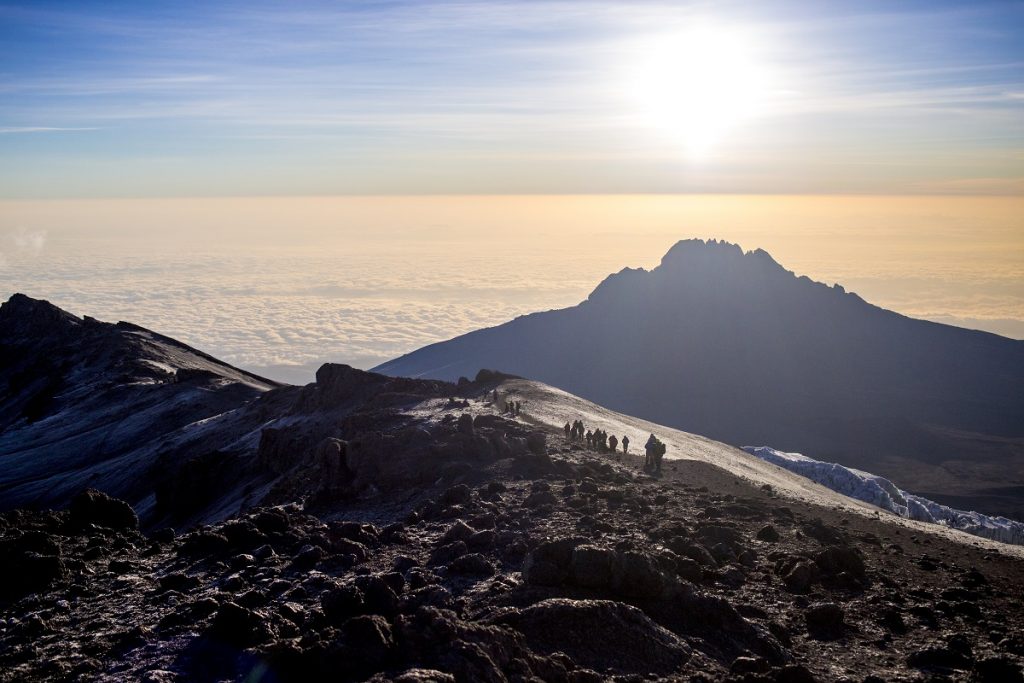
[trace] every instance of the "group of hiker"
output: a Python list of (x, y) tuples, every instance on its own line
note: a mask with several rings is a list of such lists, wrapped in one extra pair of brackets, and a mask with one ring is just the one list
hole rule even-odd
[[(606, 431), (599, 429), (587, 429), (583, 421), (578, 419), (571, 422), (566, 422), (563, 428), (566, 438), (573, 441), (585, 441), (588, 448), (594, 449), (600, 452), (610, 452), (618, 455), (618, 447), (621, 442), (622, 454), (628, 454), (630, 441), (629, 437), (624, 435), (620, 441), (615, 435), (608, 435)], [(666, 452), (666, 445), (652, 433), (645, 446), (645, 456), (644, 469), (649, 472), (661, 474), (662, 460)]]
[[(520, 400), (515, 400), (507, 399), (505, 402), (503, 411), (505, 414), (509, 414), (513, 417), (518, 417), (521, 413), (522, 404)], [(497, 389), (494, 389), (492, 393), (492, 401), (493, 405), (497, 406), (499, 402), (499, 397)]]
[[(630, 441), (629, 437), (624, 435), (620, 441), (615, 435), (608, 435), (606, 431), (599, 429), (588, 430), (581, 419), (570, 422), (566, 422), (563, 428), (566, 438), (575, 441), (585, 441), (588, 448), (594, 449), (600, 452), (610, 452), (618, 455), (618, 445), (622, 446), (621, 454), (628, 454)], [(644, 470), (652, 473), (661, 474), (662, 461), (667, 449), (666, 445), (652, 433), (645, 445), (645, 453)]]
[[(614, 435), (609, 435), (604, 429), (587, 429), (583, 421), (578, 419), (564, 424), (565, 435), (568, 440), (585, 442), (588, 448), (604, 453), (613, 453), (618, 458), (629, 454), (630, 438), (624, 434), (621, 440)], [(667, 449), (666, 445), (652, 433), (645, 444), (645, 457), (643, 469), (653, 474), (662, 474), (662, 461)], [(516, 417), (521, 414), (522, 405), (521, 400), (505, 399), (503, 413)], [(496, 408), (499, 404), (499, 393), (495, 388), (491, 394), (492, 403)], [(621, 444), (621, 455), (618, 449)], [(484, 399), (488, 398), (486, 393)]]

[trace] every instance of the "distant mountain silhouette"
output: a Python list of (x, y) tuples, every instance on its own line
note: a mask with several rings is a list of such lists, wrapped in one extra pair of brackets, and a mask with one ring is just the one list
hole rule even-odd
[(744, 253), (738, 245), (717, 241), (687, 240), (676, 243), (652, 271), (627, 268), (605, 279), (584, 302), (571, 308), (533, 314), (429, 346), (373, 369), (384, 374), (443, 379), (474, 375), (479, 368), (496, 368), (551, 384), (616, 410), (738, 445), (771, 445), (883, 474), (905, 488), (951, 504), (1020, 517), (1024, 514), (1024, 342), (911, 318), (874, 306), (839, 286), (830, 287), (787, 271), (762, 249)]

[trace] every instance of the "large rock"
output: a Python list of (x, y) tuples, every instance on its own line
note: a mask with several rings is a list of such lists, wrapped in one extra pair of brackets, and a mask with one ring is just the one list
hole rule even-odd
[(627, 551), (616, 555), (612, 570), (612, 584), (617, 593), (623, 596), (633, 598), (658, 598), (668, 586), (667, 579), (652, 556), (646, 553)]
[(615, 553), (611, 550), (590, 545), (583, 545), (573, 549), (571, 559), (570, 574), (573, 582), (577, 585), (590, 588), (599, 588), (608, 586), (612, 579), (612, 569), (615, 559)]
[(4, 558), (4, 570), (5, 578), (0, 583), (0, 600), (15, 599), (30, 593), (39, 593), (48, 589), (54, 584), (67, 578), (68, 572), (64, 562), (61, 557), (55, 554), (44, 554), (33, 551), (15, 550), (12, 543), (4, 543), (0, 548), (0, 553)]
[(215, 617), (208, 630), (208, 635), (218, 641), (238, 647), (248, 647), (271, 639), (274, 635), (267, 622), (265, 615), (232, 602), (226, 602), (220, 606)]
[(491, 618), (490, 622), (510, 626), (521, 632), (533, 650), (547, 654), (562, 652), (569, 656), (577, 666), (603, 670), (610, 668), (620, 673), (669, 674), (677, 671), (690, 658), (691, 650), (684, 641), (646, 616), (641, 610), (623, 603), (604, 600), (574, 600), (557, 598), (542, 601), (524, 609), (510, 609)]
[(72, 524), (77, 527), (82, 528), (90, 524), (123, 531), (137, 530), (139, 526), (139, 520), (136, 514), (129, 504), (122, 500), (116, 499), (100, 491), (93, 489), (88, 489), (73, 499), (70, 508), (70, 515)]
[(837, 638), (842, 635), (845, 626), (844, 613), (841, 607), (835, 603), (829, 602), (812, 604), (805, 612), (805, 618), (809, 633), (814, 637), (818, 639), (828, 640)]
[(332, 492), (340, 490), (350, 481), (351, 474), (345, 465), (346, 442), (340, 439), (328, 437), (319, 443), (314, 451), (314, 464), (316, 469), (318, 485), (321, 491)]
[(361, 615), (348, 620), (341, 628), (345, 649), (347, 662), (354, 670), (364, 674), (374, 671), (385, 665), (394, 644), (391, 626), (386, 619), (378, 615)]
[(548, 586), (560, 585), (568, 576), (573, 549), (586, 541), (580, 537), (571, 537), (544, 541), (528, 554), (524, 562), (522, 572), (524, 580), (530, 584)]

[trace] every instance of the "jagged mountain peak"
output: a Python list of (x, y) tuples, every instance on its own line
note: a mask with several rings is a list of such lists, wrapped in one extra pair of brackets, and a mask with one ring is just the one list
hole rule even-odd
[(719, 281), (749, 282), (770, 279), (790, 282), (796, 275), (781, 266), (768, 252), (760, 248), (745, 252), (740, 245), (722, 240), (685, 239), (679, 241), (669, 249), (663, 257), (659, 266), (651, 271), (652, 275), (673, 280), (691, 280), (698, 278), (709, 284)]
[(759, 248), (745, 252), (740, 245), (723, 240), (691, 238), (678, 241), (666, 252), (658, 266), (648, 271), (642, 268), (626, 268), (605, 278), (588, 297), (588, 301), (607, 303), (622, 302), (635, 299), (653, 301), (676, 295), (709, 297), (713, 300), (723, 298), (731, 299), (764, 296), (772, 292), (780, 293), (795, 287), (806, 292), (812, 289), (826, 290), (827, 286), (804, 277), (799, 278), (781, 265), (766, 251)]
[(30, 332), (37, 334), (49, 331), (63, 331), (82, 324), (82, 319), (56, 306), (48, 301), (33, 298), (21, 293), (15, 293), (7, 301), (0, 305), (0, 326), (16, 334)]

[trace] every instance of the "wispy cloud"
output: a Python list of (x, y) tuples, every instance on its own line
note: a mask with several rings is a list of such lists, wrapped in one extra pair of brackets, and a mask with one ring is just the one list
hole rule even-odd
[(0, 134), (21, 134), (38, 133), (61, 132), (86, 131), (98, 130), (100, 128), (94, 127), (62, 127), (40, 126), (18, 126), (14, 127), (0, 127)]
[[(200, 11), (141, 5), (123, 12), (96, 5), (1, 7), (0, 15), (27, 58), (0, 76), (0, 131), (17, 153), (0, 162), (0, 186), (26, 188), (25, 165), (74, 170), (117, 194), (126, 183), (105, 165), (114, 158), (132, 182), (152, 173), (151, 194), (192, 184), (197, 192), (213, 191), (207, 178), (151, 170), (154, 160), (172, 155), (216, 177), (215, 186), (225, 195), (263, 191), (252, 175), (274, 168), (316, 167), (322, 157), (338, 159), (339, 193), (356, 170), (382, 188), (431, 154), (437, 159), (494, 159), (490, 172), (470, 165), (453, 175), (500, 192), (516, 160), (533, 159), (536, 167), (518, 166), (525, 179), (557, 192), (590, 187), (589, 175), (601, 175), (601, 186), (636, 190), (637, 169), (615, 166), (643, 155), (661, 177), (648, 190), (687, 189), (677, 181), (686, 162), (668, 135), (653, 129), (629, 91), (632, 65), (643, 63), (653, 41), (701, 21), (748, 34), (755, 57), (776, 76), (757, 115), (731, 141), (745, 148), (724, 154), (709, 166), (706, 186), (743, 192), (772, 189), (747, 180), (804, 159), (815, 161), (830, 154), (841, 163), (848, 148), (884, 167), (912, 162), (903, 178), (862, 172), (852, 184), (838, 174), (823, 178), (812, 163), (801, 172), (834, 192), (874, 185), (878, 191), (910, 191), (941, 173), (943, 177), (1020, 175), (1024, 170), (936, 168), (936, 150), (952, 140), (959, 154), (972, 148), (980, 165), (985, 147), (1019, 148), (1024, 135), (1024, 62), (1012, 26), (1022, 12), (1013, 7), (951, 2), (894, 11), (888, 3), (868, 2), (852, 7), (785, 3), (510, 2), (342, 3), (336, 5), (204, 2)], [(99, 131), (79, 139), (34, 136), (34, 141), (16, 134)], [(308, 191), (319, 190), (323, 175), (305, 178)], [(452, 179), (447, 191), (470, 191)], [(289, 171), (281, 186), (302, 180)], [(727, 157), (737, 160), (731, 169), (721, 167)], [(60, 183), (45, 189), (61, 195)]]

